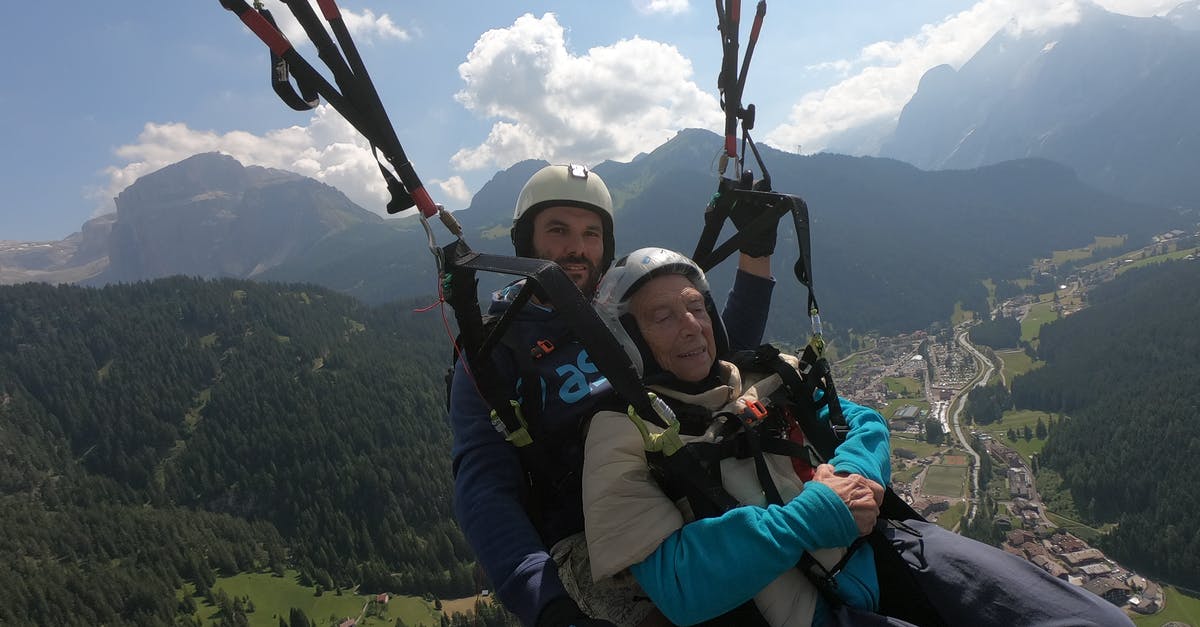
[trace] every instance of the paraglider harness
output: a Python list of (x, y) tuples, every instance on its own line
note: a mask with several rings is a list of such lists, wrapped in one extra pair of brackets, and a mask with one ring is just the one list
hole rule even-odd
[[(315, 0), (336, 39), (336, 44), (307, 0), (280, 0), (291, 10), (334, 77), (336, 88), (296, 51), (259, 0), (252, 7), (244, 0), (218, 0), (222, 6), (235, 14), (270, 50), (272, 88), (289, 107), (302, 111), (317, 107), (322, 97), (368, 140), (391, 197), (386, 209), (391, 215), (415, 207), (439, 271), (441, 300), (452, 305), (460, 333), (455, 355), (461, 355), (490, 407), (493, 426), (521, 451), (524, 464), (535, 449), (528, 422), (536, 411), (526, 413), (491, 373), (491, 353), (503, 340), (514, 318), (535, 294), (551, 302), (608, 380), (614, 395), (628, 404), (628, 412), (668, 427), (680, 424), (669, 404), (644, 389), (631, 360), (563, 269), (552, 261), (479, 253), (467, 246), (457, 221), (430, 197), (403, 149), (334, 0)], [(793, 273), (808, 290), (808, 309), (814, 332), (802, 358), (809, 371), (797, 376), (766, 348), (755, 353), (759, 365), (768, 364), (783, 376), (788, 397), (770, 402), (789, 407), (820, 459), (829, 459), (846, 426), (824, 353), (819, 312), (812, 288), (807, 206), (799, 197), (771, 192), (770, 178), (749, 133), (754, 124), (754, 105), (742, 108), (741, 99), (748, 68), (765, 12), (765, 0), (759, 0), (746, 54), (739, 73), (737, 66), (739, 0), (716, 0), (724, 56), (719, 83), (726, 120), (718, 189), (705, 211), (705, 227), (692, 258), (707, 272), (747, 241), (768, 230), (786, 213), (792, 213), (800, 254)], [(717, 482), (682, 482), (704, 459), (691, 445), (657, 455), (652, 463), (671, 489), (703, 493), (694, 497), (700, 510), (715, 515), (735, 505)], [(475, 275), (481, 271), (514, 275), (526, 279), (505, 314), (485, 321), (478, 304)], [(736, 427), (749, 450), (784, 450), (810, 458), (814, 449), (775, 444), (779, 438), (761, 436), (777, 424), (769, 410), (753, 425), (740, 418)], [(715, 244), (725, 220), (739, 214), (752, 216), (724, 244)], [(899, 509), (897, 520), (921, 518), (888, 489), (883, 508)], [(455, 240), (438, 247), (428, 220), (436, 215)], [(814, 425), (817, 407), (811, 396), (817, 388), (829, 411), (830, 423)], [(764, 176), (756, 181), (744, 167), (747, 145)], [(733, 178), (723, 176), (730, 159), (734, 160), (738, 174)], [(884, 544), (876, 549), (877, 565), (882, 553), (898, 556)], [(742, 126), (741, 156), (737, 149), (737, 126)], [(832, 573), (824, 579), (833, 586)]]
[[(669, 406), (676, 420), (665, 421), (658, 414), (645, 419), (631, 406), (625, 411), (642, 435), (648, 468), (665, 494), (674, 501), (685, 501), (696, 519), (716, 517), (742, 505), (722, 487), (720, 462), (725, 459), (751, 459), (767, 505), (786, 504), (769, 472), (766, 454), (788, 457), (799, 479), (809, 481), (818, 465), (829, 461), (849, 431), (838, 401), (827, 359), (816, 351), (812, 341), (805, 348), (796, 368), (783, 359), (777, 348), (769, 345), (733, 354), (729, 359), (741, 372), (780, 376), (781, 386), (765, 398), (750, 402), (739, 412), (714, 412), (664, 396), (655, 396)], [(880, 588), (880, 613), (921, 625), (944, 624), (883, 532), (889, 524), (919, 536), (905, 521), (925, 520), (887, 486), (880, 509), (878, 525), (871, 533), (856, 540), (834, 566), (827, 568), (806, 552), (795, 567), (810, 581), (829, 606), (836, 609), (842, 605), (836, 577), (863, 543), (872, 546)], [(738, 614), (710, 624), (741, 624), (748, 619), (742, 607)], [(663, 430), (652, 434), (645, 423), (653, 423)], [(822, 409), (827, 411), (828, 421), (818, 418)], [(685, 444), (679, 436), (697, 436)]]

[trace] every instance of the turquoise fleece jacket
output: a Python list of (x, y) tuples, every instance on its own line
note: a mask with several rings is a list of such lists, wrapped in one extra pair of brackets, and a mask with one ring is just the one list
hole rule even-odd
[[(662, 612), (675, 624), (688, 625), (714, 618), (744, 603), (788, 569), (795, 566), (804, 552), (820, 548), (849, 546), (859, 534), (849, 510), (836, 494), (826, 485), (810, 481), (796, 498), (781, 506), (742, 506), (715, 518), (693, 521), (666, 538), (647, 559), (630, 567), (633, 575)], [(886, 486), (890, 481), (890, 454), (887, 424), (878, 412), (842, 399), (840, 403), (851, 431), (829, 462), (839, 471), (856, 473)], [(871, 610), (878, 607), (879, 588), (870, 547), (864, 545), (857, 550), (836, 579), (843, 601), (854, 607)], [(814, 624), (820, 624), (828, 612), (819, 601)], [(822, 409), (818, 418), (828, 421), (828, 409)]]

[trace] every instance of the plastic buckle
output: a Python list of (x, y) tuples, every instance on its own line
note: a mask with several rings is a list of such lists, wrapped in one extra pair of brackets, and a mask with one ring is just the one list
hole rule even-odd
[(518, 402), (510, 400), (510, 405), (512, 408), (513, 414), (519, 424), (518, 428), (514, 430), (510, 430), (497, 411), (493, 409), (490, 413), (489, 417), (493, 428), (505, 438), (505, 440), (519, 447), (527, 446), (532, 443), (532, 437), (528, 430), (522, 411)]
[(530, 353), (532, 359), (537, 360), (554, 351), (555, 347), (551, 341), (542, 339), (536, 341), (535, 346), (531, 348)]
[(747, 402), (745, 409), (741, 413), (740, 418), (743, 423), (748, 426), (754, 426), (761, 422), (767, 416), (768, 412), (767, 406), (758, 400)]

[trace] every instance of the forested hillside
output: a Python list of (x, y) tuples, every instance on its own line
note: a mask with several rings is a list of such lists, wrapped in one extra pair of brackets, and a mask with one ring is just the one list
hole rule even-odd
[(98, 289), (30, 284), (0, 288), (0, 563), (0, 624), (169, 623), (177, 607), (173, 590), (187, 580), (206, 591), (216, 574), (294, 565), (312, 584), (447, 595), (471, 590), (470, 553), (450, 515), (449, 431), (444, 422), (442, 373), (449, 354), (439, 314), (413, 314), (407, 304), (373, 308), (321, 288), (227, 280), (167, 279)]
[(1013, 380), (1012, 395), (1016, 406), (1069, 414), (1073, 418), (1060, 424), (1044, 449), (1042, 464), (1061, 473), (1082, 513), (1098, 521), (1115, 521), (1120, 524), (1104, 543), (1104, 549), (1133, 569), (1194, 588), (1200, 587), (1200, 411), (1200, 335), (1195, 324), (1200, 317), (1200, 263), (1184, 261), (1130, 271), (1090, 294), (1091, 307), (1041, 329), (1039, 355), (1048, 365)]

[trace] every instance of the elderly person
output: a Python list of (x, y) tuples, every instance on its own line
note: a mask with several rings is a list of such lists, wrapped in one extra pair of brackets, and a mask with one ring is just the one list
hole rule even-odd
[[(910, 625), (880, 613), (880, 588), (872, 546), (855, 541), (874, 529), (885, 485), (891, 480), (887, 424), (877, 412), (843, 400), (840, 407), (850, 430), (833, 457), (808, 470), (790, 456), (757, 453), (759, 459), (730, 457), (711, 468), (735, 506), (710, 518), (694, 519), (686, 502), (668, 496), (647, 465), (647, 451), (665, 429), (642, 420), (634, 412), (602, 411), (595, 415), (586, 432), (583, 499), (591, 578), (580, 585), (582, 598), (602, 590), (593, 612), (618, 624), (693, 624), (717, 618), (725, 624), (814, 625)], [(674, 406), (704, 415), (710, 425), (682, 423), (679, 440), (687, 444), (736, 434), (712, 428), (718, 419), (738, 416), (781, 388), (780, 374), (743, 371), (721, 359), (724, 337), (702, 270), (684, 256), (661, 248), (640, 249), (619, 261), (601, 281), (594, 306), (642, 372), (648, 389)], [(1051, 577), (1026, 561), (920, 521), (912, 521), (902, 529), (889, 527), (885, 532), (946, 624), (1021, 625), (1129, 625), (1131, 621), (1115, 606)], [(819, 591), (797, 565), (807, 555), (806, 567), (833, 569), (835, 585)], [(821, 407), (817, 420), (828, 421), (828, 409)], [(648, 596), (662, 616), (641, 600)], [(784, 357), (793, 369), (798, 360)]]

